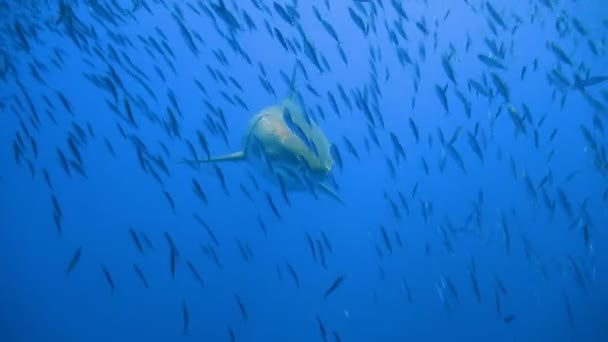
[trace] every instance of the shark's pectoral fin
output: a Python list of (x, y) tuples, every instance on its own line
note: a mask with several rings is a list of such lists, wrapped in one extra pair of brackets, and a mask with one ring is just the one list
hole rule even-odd
[(206, 159), (198, 159), (192, 160), (182, 159), (182, 163), (193, 165), (198, 165), (202, 163), (226, 162), (229, 161), (240, 161), (244, 160), (246, 156), (244, 151), (239, 151), (234, 153), (213, 157)]
[(330, 196), (335, 199), (339, 202), (344, 205), (346, 205), (346, 204), (336, 191), (330, 188), (325, 184), (321, 183), (319, 183), (319, 188), (324, 192)]

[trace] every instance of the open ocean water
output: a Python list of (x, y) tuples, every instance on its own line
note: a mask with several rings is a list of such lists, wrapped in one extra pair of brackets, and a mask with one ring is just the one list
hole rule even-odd
[[(501, 341), (608, 341), (608, 2), (600, 0), (374, 0), (314, 1), (292, 0), (106, 0), (2, 1), (0, 8), (0, 341)], [(244, 150), (227, 161), (207, 160)], [(273, 129), (261, 132), (262, 123)]]

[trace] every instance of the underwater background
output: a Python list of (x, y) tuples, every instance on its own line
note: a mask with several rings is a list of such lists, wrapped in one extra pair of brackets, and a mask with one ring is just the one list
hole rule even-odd
[[(232, 0), (62, 0), (58, 1), (0, 1), (0, 341), (608, 341), (608, 137), (608, 3), (601, 0), (453, 0), (370, 0), (366, 1)], [(288, 97), (294, 89), (308, 119), (316, 121), (332, 144), (333, 167), (327, 179), (343, 202), (314, 190), (292, 191), (260, 175), (259, 165), (243, 162), (191, 165), (183, 160), (201, 159), (242, 150), (250, 119), (261, 110)]]

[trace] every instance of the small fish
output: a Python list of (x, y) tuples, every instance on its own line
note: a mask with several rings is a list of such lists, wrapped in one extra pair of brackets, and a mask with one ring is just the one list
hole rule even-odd
[(319, 253), (320, 258), (322, 266), (326, 269), (328, 269), (327, 268), (324, 251), (320, 240), (317, 240), (317, 246)]
[(154, 246), (151, 241), (149, 237), (144, 233), (141, 233), (140, 231), (139, 235), (142, 239), (147, 247), (152, 250), (155, 250)]
[(572, 308), (570, 303), (569, 298), (565, 292), (562, 292), (562, 296), (564, 301), (565, 308), (569, 321), (569, 322), (572, 326), (574, 317), (573, 315)]
[(213, 165), (215, 171), (218, 178), (219, 179), (223, 190), (226, 195), (229, 195), (228, 190), (226, 184), (224, 175), (220, 168), (216, 165)]
[(146, 278), (144, 275), (142, 270), (137, 265), (133, 265), (134, 270), (138, 276), (142, 281), (145, 288), (148, 288), (148, 283)]
[(558, 60), (567, 65), (573, 65), (573, 63), (566, 53), (562, 50), (560, 46), (559, 46), (554, 42), (549, 41), (551, 42), (547, 42), (547, 45), (550, 50), (554, 53)]
[(435, 92), (438, 97), (443, 108), (446, 113), (449, 113), (449, 107), (447, 98), (446, 93), (448, 87), (447, 83), (444, 87), (442, 87), (436, 84), (435, 87)]
[[(479, 53), (478, 58), (481, 62), (490, 67), (501, 70), (506, 70), (506, 67), (497, 59), (491, 56), (487, 56)], [(523, 80), (523, 74), (525, 74), (525, 68), (520, 75)]]
[(175, 279), (176, 264), (177, 254), (176, 248), (172, 246), (171, 248), (170, 246), (170, 270), (172, 277), (172, 279)]
[(193, 178), (192, 180), (193, 190), (196, 196), (206, 205), (208, 205), (208, 201), (207, 197), (202, 188), (196, 179)]
[(198, 223), (202, 225), (213, 242), (216, 246), (219, 246), (219, 242), (216, 236), (211, 228), (199, 215), (195, 213), (193, 216)]
[(415, 123), (411, 117), (409, 119), (409, 124), (413, 134), (414, 134), (415, 139), (417, 144), (419, 143), (419, 132), (417, 127)]
[(405, 279), (402, 279), (401, 283), (401, 287), (404, 292), (407, 299), (410, 304), (414, 303), (413, 302), (412, 296), (409, 287), (406, 282)]
[(281, 193), (283, 197), (283, 198), (287, 204), (287, 205), (291, 205), (291, 203), (288, 194), (286, 185), (282, 175), (280, 174), (276, 174), (280, 187)]
[(475, 265), (473, 259), (470, 266), (469, 267), (469, 274), (475, 297), (478, 303), (481, 303), (482, 299), (480, 290), (477, 279)]
[(315, 262), (316, 264), (317, 260), (316, 249), (315, 250), (314, 243), (311, 236), (307, 233), (306, 232), (306, 237), (310, 248), (313, 259)]
[(240, 298), (237, 294), (234, 294), (234, 296), (240, 311), (243, 318), (246, 322), (248, 319), (248, 315), (243, 303)]
[(231, 342), (236, 342), (236, 337), (234, 332), (232, 328), (231, 327), (227, 327), (228, 333), (229, 333), (230, 341)]
[(514, 319), (515, 321), (516, 316), (512, 314), (508, 314), (510, 315), (505, 316), (503, 320), (506, 324), (511, 323)]
[(318, 323), (321, 336), (323, 341), (326, 342), (327, 342), (327, 332), (325, 326), (317, 314), (316, 319)]
[(235, 239), (236, 241), (241, 255), (246, 262), (250, 262), (251, 260), (250, 256), (245, 247), (243, 243), (237, 238)]
[(389, 252), (389, 254), (392, 254), (393, 249), (392, 248), (392, 244), (391, 246), (390, 240), (384, 226), (382, 225), (380, 225), (381, 235), (382, 233), (383, 240), (387, 249)]
[(183, 335), (187, 335), (189, 330), (189, 312), (185, 300), (183, 300), (182, 303), (183, 319), (184, 323), (183, 330)]
[(447, 56), (442, 56), (442, 66), (445, 72), (449, 79), (452, 83), (456, 84), (456, 81), (453, 68), (450, 63), (450, 61), (452, 54), (451, 54)]
[(325, 299), (339, 287), (343, 282), (346, 277), (345, 275), (341, 275), (337, 277), (332, 284), (324, 293), (323, 298)]
[(332, 144), (330, 148), (330, 150), (332, 157), (336, 163), (339, 169), (342, 170), (343, 168), (343, 162), (339, 151), (337, 147), (337, 146)]
[(499, 315), (500, 317), (501, 313), (500, 296), (498, 290), (495, 290), (495, 304), (497, 315)]
[(53, 190), (53, 187), (48, 170), (47, 169), (43, 169), (42, 171), (45, 179), (46, 184), (48, 185), (51, 190)]
[(316, 153), (316, 147), (308, 136), (304, 131), (303, 128), (294, 121), (291, 113), (288, 108), (284, 108), (283, 113), (283, 118), (286, 124), (293, 133), (312, 151)]
[(102, 272), (104, 275), (104, 277), (106, 280), (111, 289), (112, 293), (114, 293), (115, 289), (115, 285), (112, 277), (108, 269), (103, 265), (101, 267)]
[(141, 254), (144, 255), (144, 252), (140, 241), (136, 233), (133, 229), (134, 228), (130, 227), (129, 230), (131, 236), (136, 246), (136, 247)]
[(365, 36), (367, 36), (369, 28), (364, 22), (364, 21), (353, 9), (349, 7), (349, 14), (351, 18), (351, 19), (355, 24), (362, 32)]
[(322, 239), (324, 243), (326, 248), (329, 252), (330, 254), (333, 253), (333, 249), (330, 243), (328, 238), (327, 237), (324, 232), (321, 232)]
[(277, 218), (281, 219), (281, 216), (271, 196), (268, 192), (265, 192), (265, 196), (274, 214)]
[(81, 256), (82, 248), (82, 246), (81, 246), (79, 247), (78, 247), (74, 254), (69, 263), (66, 271), (66, 275), (70, 274), (78, 263)]
[(174, 214), (176, 212), (175, 209), (175, 203), (171, 195), (165, 190), (163, 190), (163, 192), (171, 207)]
[(406, 153), (405, 155), (405, 150), (400, 142), (398, 138), (395, 134), (391, 132), (390, 135), (391, 141), (393, 146), (394, 156), (398, 163), (400, 162), (401, 158), (403, 158), (403, 160), (407, 160)]
[(187, 265), (194, 277), (199, 283), (203, 288), (204, 286), (204, 282), (202, 278), (194, 266), (190, 261), (186, 261), (186, 263)]
[(292, 266), (291, 264), (287, 263), (287, 267), (297, 287), (299, 288), (300, 286), (299, 278), (295, 270)]
[(583, 223), (582, 227), (583, 231), (584, 243), (586, 248), (589, 248), (590, 246), (589, 226), (587, 223)]
[(360, 161), (360, 157), (356, 149), (350, 140), (344, 136), (342, 136), (344, 144), (345, 144), (348, 152), (359, 161)]

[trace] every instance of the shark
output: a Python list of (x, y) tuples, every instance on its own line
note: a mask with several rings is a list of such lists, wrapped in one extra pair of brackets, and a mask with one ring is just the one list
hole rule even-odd
[(326, 182), (331, 175), (334, 163), (331, 152), (331, 144), (317, 123), (310, 117), (305, 114), (294, 89), (295, 69), (292, 75), (290, 94), (282, 101), (264, 108), (252, 117), (243, 136), (243, 142), (241, 150), (223, 155), (213, 156), (207, 159), (183, 160), (186, 164), (197, 165), (206, 163), (235, 162), (245, 162), (250, 164), (266, 178), (279, 184), (284, 191), (309, 191), (316, 196), (317, 189), (344, 204), (344, 202), (335, 189), (329, 186)]

